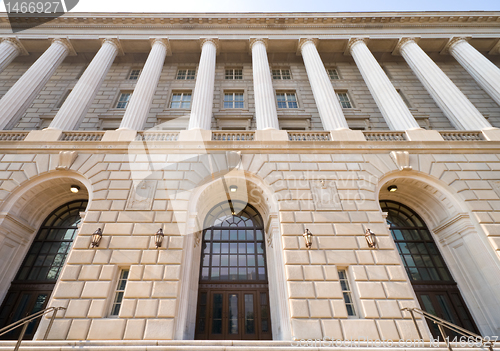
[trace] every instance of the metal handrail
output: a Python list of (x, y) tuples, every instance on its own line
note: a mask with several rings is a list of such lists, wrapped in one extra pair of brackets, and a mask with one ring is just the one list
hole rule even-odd
[(424, 318), (429, 320), (438, 325), (439, 330), (443, 338), (447, 345), (448, 351), (453, 351), (449, 341), (446, 337), (443, 327), (445, 327), (449, 329), (465, 336), (473, 337), (477, 340), (481, 339), (481, 346), (487, 346), (490, 351), (493, 351), (493, 346), (491, 340), (486, 340), (481, 336), (450, 322), (440, 318), (434, 315), (422, 310), (418, 308), (410, 308), (402, 308), (401, 311), (407, 311), (409, 312), (417, 330), (420, 339), (423, 339), (422, 335), (414, 315), (414, 312), (421, 314)]
[(53, 313), (43, 339), (46, 340), (58, 311), (67, 309), (64, 307), (50, 307), (45, 309), (41, 310), (15, 322), (1, 329), (0, 330), (0, 336), (5, 334), (23, 325), (21, 332), (16, 345), (14, 351), (18, 350), (20, 346), (29, 323), (34, 320), (39, 318), (48, 313), (52, 311)]

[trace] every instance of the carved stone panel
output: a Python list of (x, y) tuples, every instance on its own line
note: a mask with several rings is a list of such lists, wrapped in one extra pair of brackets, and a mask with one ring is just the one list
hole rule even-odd
[(135, 186), (133, 186), (129, 194), (129, 197), (127, 201), (126, 208), (128, 210), (151, 210), (157, 184), (157, 180), (143, 180)]
[(312, 180), (310, 184), (313, 200), (316, 210), (341, 210), (340, 198), (338, 194), (337, 188), (334, 181), (318, 180)]

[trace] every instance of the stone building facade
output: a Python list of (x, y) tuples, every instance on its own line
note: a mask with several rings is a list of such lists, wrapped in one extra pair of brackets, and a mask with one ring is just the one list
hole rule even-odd
[[(48, 335), (48, 340), (118, 340), (268, 339), (285, 341), (326, 338), (344, 340), (365, 337), (375, 340), (420, 339), (407, 308), (420, 308), (485, 336), (500, 335), (500, 118), (500, 12), (417, 13), (149, 14), (69, 14), (12, 35), (6, 15), (0, 17), (2, 41), (0, 45), (0, 201), (0, 328), (24, 314), (52, 306), (61, 308)], [(46, 318), (26, 332), (29, 337), (42, 340), (50, 320)], [(426, 340), (435, 332), (419, 319), (421, 337)], [(12, 19), (11, 25), (18, 28), (38, 18)], [(376, 247), (369, 247), (365, 234), (368, 229), (376, 235)], [(311, 248), (306, 247), (303, 232), (312, 232)], [(97, 230), (103, 232), (98, 246), (91, 243)], [(165, 236), (159, 246), (155, 239), (160, 228)]]

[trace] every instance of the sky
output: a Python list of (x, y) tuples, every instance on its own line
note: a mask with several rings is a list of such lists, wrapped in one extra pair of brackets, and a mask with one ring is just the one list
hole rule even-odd
[[(379, 0), (260, 0), (130, 0), (79, 0), (79, 4), (70, 12), (348, 12), (373, 11), (500, 11), (500, 0)], [(0, 11), (6, 11), (2, 0)], [(29, 2), (34, 0), (24, 0)]]

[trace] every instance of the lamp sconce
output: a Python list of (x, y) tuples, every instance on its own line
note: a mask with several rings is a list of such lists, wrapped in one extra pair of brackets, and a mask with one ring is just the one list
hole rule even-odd
[(312, 247), (312, 240), (313, 234), (308, 230), (310, 229), (306, 229), (303, 235), (305, 242), (306, 248), (309, 249)]
[(161, 228), (156, 232), (155, 237), (155, 244), (157, 249), (161, 247), (164, 238), (164, 234), (162, 228)]
[(92, 243), (92, 248), (99, 247), (100, 241), (101, 243), (102, 236), (102, 232), (101, 228), (99, 228), (92, 234), (91, 245)]
[(369, 248), (376, 248), (377, 243), (376, 234), (372, 231), (370, 229), (366, 229), (365, 234), (365, 238)]

